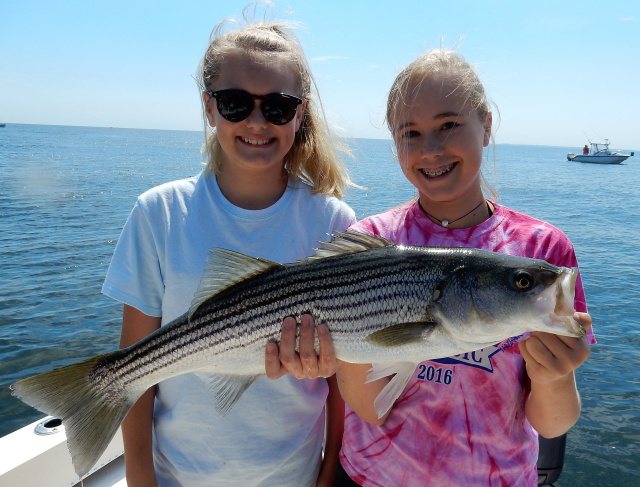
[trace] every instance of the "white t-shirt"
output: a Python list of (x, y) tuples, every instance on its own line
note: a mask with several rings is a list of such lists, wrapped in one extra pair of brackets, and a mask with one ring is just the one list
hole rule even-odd
[[(261, 210), (247, 210), (236, 207), (223, 197), (213, 176), (202, 174), (196, 177), (164, 184), (141, 195), (133, 209), (119, 240), (103, 286), (104, 293), (151, 316), (161, 316), (163, 326), (187, 311), (201, 279), (209, 250), (215, 246), (282, 263), (292, 262), (311, 255), (318, 242), (328, 240), (327, 233), (344, 230), (356, 221), (354, 211), (337, 198), (311, 194), (311, 187), (301, 182), (290, 182), (283, 196), (271, 207)], [(215, 410), (209, 391), (203, 382), (192, 373), (162, 381), (158, 386), (154, 411), (154, 459), (157, 478), (161, 486), (243, 485), (250, 486), (314, 485), (319, 470), (324, 429), (324, 406), (328, 389), (325, 379), (298, 381), (289, 374), (273, 382), (264, 377), (251, 386), (227, 415), (222, 419)]]

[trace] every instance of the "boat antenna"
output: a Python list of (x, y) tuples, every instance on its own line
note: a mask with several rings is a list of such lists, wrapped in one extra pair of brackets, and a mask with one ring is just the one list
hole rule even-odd
[(602, 139), (604, 138), (599, 135), (600, 134), (595, 134), (598, 136), (598, 140), (605, 140), (605, 141), (608, 139)]

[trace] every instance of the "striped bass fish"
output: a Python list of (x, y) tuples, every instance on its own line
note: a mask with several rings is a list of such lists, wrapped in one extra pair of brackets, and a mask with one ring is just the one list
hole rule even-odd
[(14, 395), (44, 413), (61, 418), (67, 434), (67, 442), (76, 472), (82, 477), (96, 463), (134, 402), (150, 387), (171, 376), (195, 372), (207, 383), (219, 414), (227, 413), (250, 385), (265, 374), (264, 351), (268, 341), (278, 341), (283, 318), (309, 313), (329, 327), (337, 358), (346, 362), (375, 364), (367, 380), (396, 374), (377, 399), (376, 407), (380, 415), (387, 411), (402, 391), (419, 362), (474, 351), (526, 332), (543, 331), (574, 337), (585, 336), (584, 328), (572, 318), (577, 270), (554, 266), (544, 261), (511, 256), (476, 249), (397, 246), (383, 239), (348, 231), (323, 244), (310, 259), (284, 265), (222, 249), (212, 249), (206, 264), (204, 275), (188, 312), (130, 347), (102, 355), (18, 381), (11, 386)]

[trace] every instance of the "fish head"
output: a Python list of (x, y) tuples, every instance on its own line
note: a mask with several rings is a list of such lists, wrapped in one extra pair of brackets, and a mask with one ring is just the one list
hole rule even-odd
[(496, 343), (508, 336), (516, 336), (526, 332), (541, 331), (581, 338), (585, 333), (583, 327), (573, 319), (575, 287), (578, 270), (554, 266), (542, 260), (496, 254), (481, 251), (468, 257), (440, 280), (434, 289), (430, 313), (435, 317), (445, 332), (456, 339), (474, 343)]

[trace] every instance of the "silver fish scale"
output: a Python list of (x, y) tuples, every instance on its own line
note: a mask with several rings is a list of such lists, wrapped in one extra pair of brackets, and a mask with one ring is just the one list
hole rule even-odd
[(143, 376), (152, 375), (172, 363), (177, 363), (206, 352), (222, 361), (231, 354), (263, 359), (266, 341), (279, 339), (282, 321), (287, 316), (298, 316), (310, 312), (318, 322), (326, 322), (330, 329), (336, 348), (357, 350), (367, 346), (364, 337), (391, 324), (423, 320), (435, 285), (446, 270), (442, 264), (451, 261), (451, 252), (460, 253), (460, 259), (469, 249), (450, 249), (440, 252), (398, 247), (385, 247), (364, 252), (279, 266), (227, 288), (203, 303), (189, 322), (185, 315), (133, 346), (127, 358), (103, 365), (113, 369), (115, 376), (112, 380), (124, 385)]

